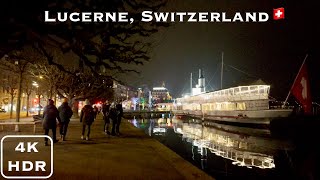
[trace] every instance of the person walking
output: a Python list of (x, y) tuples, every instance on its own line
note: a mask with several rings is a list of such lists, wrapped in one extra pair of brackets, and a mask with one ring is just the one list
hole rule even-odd
[[(54, 104), (54, 101), (51, 99), (48, 100), (48, 105), (44, 108), (43, 117), (43, 122), (42, 124), (45, 131), (45, 135), (48, 135), (51, 128), (52, 132), (52, 137), (53, 143), (59, 142), (58, 141), (56, 138), (56, 127), (57, 123), (56, 121), (58, 118), (59, 123), (61, 122), (60, 119), (58, 110)], [(45, 138), (45, 146), (48, 146), (48, 138)]]
[(116, 106), (115, 102), (112, 102), (110, 106), (109, 115), (109, 117), (112, 121), (112, 126), (111, 135), (114, 136), (116, 135), (115, 130), (116, 132), (117, 117), (117, 113)]
[(121, 134), (119, 130), (119, 126), (120, 128), (121, 121), (123, 114), (123, 109), (121, 101), (120, 104), (119, 102), (116, 106), (117, 116), (116, 133), (117, 135), (121, 135)]
[(84, 138), (86, 127), (88, 128), (87, 131), (86, 140), (89, 140), (90, 132), (90, 128), (92, 124), (94, 121), (94, 111), (91, 105), (90, 104), (89, 100), (86, 100), (86, 105), (82, 108), (80, 116), (80, 122), (84, 123), (83, 124), (81, 139), (85, 139)]
[(102, 108), (102, 112), (104, 120), (104, 127), (103, 131), (107, 134), (109, 135), (111, 134), (109, 130), (110, 120), (109, 113), (110, 113), (109, 109), (110, 111), (110, 105), (107, 100), (103, 105)]
[(59, 116), (61, 121), (60, 126), (60, 134), (62, 141), (65, 141), (65, 138), (67, 133), (68, 125), (73, 114), (73, 112), (71, 108), (68, 104), (68, 100), (69, 99), (65, 98), (61, 106), (60, 105), (58, 109), (59, 113)]
[(94, 115), (94, 119), (95, 121), (98, 113), (98, 109), (96, 105), (93, 106)]

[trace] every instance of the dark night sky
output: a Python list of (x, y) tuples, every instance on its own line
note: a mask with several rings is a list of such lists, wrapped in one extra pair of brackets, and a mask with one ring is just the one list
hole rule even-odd
[[(241, 1), (231, 1), (227, 0), (221, 1), (199, 0), (197, 1), (185, 0), (183, 1), (169, 1), (168, 6), (163, 10), (170, 11), (214, 11), (231, 13), (235, 11), (245, 12), (246, 11), (263, 11), (269, 13), (269, 21), (264, 23), (172, 23), (171, 27), (158, 33), (155, 37), (159, 40), (152, 53), (152, 61), (141, 67), (142, 74), (138, 79), (151, 86), (160, 86), (162, 81), (165, 81), (167, 87), (175, 97), (179, 96), (183, 93), (189, 92), (189, 82), (191, 72), (196, 75), (198, 68), (203, 68), (205, 72), (206, 82), (210, 82), (207, 88), (208, 90), (220, 88), (220, 72), (221, 52), (224, 51), (224, 60), (225, 64), (233, 66), (250, 74), (251, 77), (230, 68), (225, 68), (224, 85), (225, 88), (238, 85), (246, 85), (246, 82), (252, 82), (259, 78), (271, 85), (271, 96), (284, 100), (307, 52), (309, 55), (307, 62), (309, 66), (309, 71), (314, 98), (319, 99), (320, 85), (319, 76), (317, 73), (320, 66), (319, 60), (318, 49), (315, 42), (318, 37), (319, 29), (319, 23), (314, 20), (316, 11), (312, 11), (312, 5), (307, 2), (289, 1), (268, 1), (270, 0), (252, 1), (247, 0)], [(285, 7), (285, 20), (274, 21), (272, 18), (272, 10), (279, 7)], [(133, 84), (138, 85), (138, 82), (132, 81)]]
[[(284, 100), (291, 86), (305, 56), (309, 54), (307, 61), (314, 100), (320, 102), (320, 78), (319, 71), (320, 67), (319, 46), (319, 35), (320, 31), (316, 5), (307, 0), (236, 0), (168, 0), (167, 6), (159, 11), (184, 12), (226, 12), (232, 17), (235, 12), (266, 12), (270, 15), (267, 23), (219, 23), (215, 22), (199, 23), (172, 23), (169, 28), (162, 29), (152, 37), (156, 40), (151, 56), (151, 61), (143, 66), (136, 68), (142, 72), (139, 76), (125, 75), (125, 79), (130, 85), (139, 86), (146, 84), (150, 86), (160, 86), (163, 80), (174, 98), (190, 91), (190, 85), (189, 80), (191, 71), (196, 76), (199, 68), (203, 68), (206, 79), (207, 90), (220, 89), (220, 73), (221, 53), (224, 52), (224, 63), (227, 65), (224, 72), (223, 88), (241, 85), (245, 85), (259, 79), (271, 85), (271, 96)], [(272, 19), (273, 8), (285, 7), (285, 19), (276, 21)], [(249, 76), (234, 70), (230, 66), (235, 67), (249, 74)], [(17, 6), (18, 10), (23, 5)], [(23, 10), (29, 9), (22, 7)]]

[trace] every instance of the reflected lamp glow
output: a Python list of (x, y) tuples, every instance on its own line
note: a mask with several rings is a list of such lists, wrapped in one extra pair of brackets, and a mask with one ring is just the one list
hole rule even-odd
[(178, 128), (176, 129), (177, 133), (183, 134), (183, 133), (181, 128)]
[(166, 129), (164, 128), (155, 127), (154, 129), (153, 127), (153, 133), (158, 133), (156, 132), (165, 133), (166, 131)]
[(164, 87), (153, 87), (153, 90), (168, 90)]
[(137, 125), (137, 120), (135, 119), (133, 119), (132, 122), (135, 127), (139, 127)]

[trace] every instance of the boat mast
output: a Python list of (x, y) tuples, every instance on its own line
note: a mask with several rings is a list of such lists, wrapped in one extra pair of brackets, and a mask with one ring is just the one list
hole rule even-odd
[(191, 97), (193, 93), (192, 90), (193, 86), (192, 88), (192, 74), (191, 72), (190, 83), (190, 95)]
[(308, 55), (307, 53), (302, 64), (298, 72), (292, 85), (290, 89), (286, 98), (282, 107), (284, 108), (290, 95), (292, 89), (294, 84), (295, 84), (296, 81), (298, 76), (299, 75), (302, 68), (308, 56)]
[(223, 85), (222, 81), (223, 83), (223, 58), (224, 54), (222, 51), (222, 57), (221, 70), (221, 90), (223, 88), (222, 83)]

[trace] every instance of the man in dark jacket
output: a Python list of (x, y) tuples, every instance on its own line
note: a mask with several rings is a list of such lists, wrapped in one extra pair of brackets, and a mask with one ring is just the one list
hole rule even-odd
[(119, 130), (120, 125), (123, 114), (123, 109), (121, 101), (120, 104), (119, 102), (116, 106), (117, 114), (117, 119), (116, 130), (116, 134), (119, 135), (121, 134)]
[(109, 115), (110, 111), (109, 112), (110, 108), (110, 104), (108, 102), (107, 100), (105, 104), (103, 104), (102, 108), (102, 112), (104, 120), (104, 127), (103, 131), (107, 134), (110, 135), (109, 128), (110, 123), (110, 119)]
[(60, 126), (60, 133), (62, 141), (65, 141), (65, 139), (67, 131), (68, 125), (73, 114), (73, 112), (71, 108), (68, 104), (68, 99), (66, 98), (65, 97), (64, 101), (61, 106), (60, 105), (58, 109), (59, 113), (59, 116), (61, 121)]
[(90, 128), (92, 124), (94, 121), (94, 111), (88, 100), (86, 100), (86, 105), (82, 108), (80, 116), (80, 122), (84, 123), (83, 124), (82, 133), (81, 139), (84, 139), (84, 136), (86, 127), (88, 127), (88, 131), (87, 133), (86, 140), (89, 140), (90, 130)]
[[(60, 122), (59, 113), (55, 105), (53, 100), (49, 99), (48, 105), (44, 108), (43, 117), (43, 127), (45, 131), (45, 135), (48, 135), (49, 133), (49, 129), (52, 129), (52, 135), (53, 143), (59, 142), (58, 141), (56, 138), (56, 120), (57, 118), (60, 124)], [(45, 145), (48, 146), (48, 140), (49, 139), (45, 138)]]

